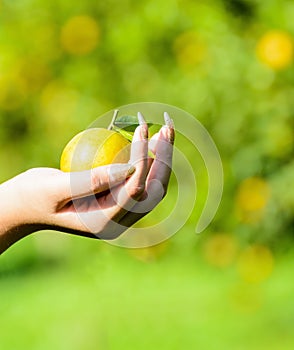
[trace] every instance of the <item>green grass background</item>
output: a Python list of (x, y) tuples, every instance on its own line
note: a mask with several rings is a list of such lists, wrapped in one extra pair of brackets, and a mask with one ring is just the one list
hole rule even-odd
[[(28, 258), (26, 265), (9, 269), (10, 264), (6, 265), (7, 271), (1, 274), (1, 349), (131, 349), (135, 348), (146, 349), (153, 347), (167, 349), (195, 348), (210, 349), (281, 349), (291, 349), (293, 345), (293, 254), (278, 256), (274, 272), (266, 282), (256, 285), (249, 285), (241, 281), (234, 267), (224, 270), (216, 269), (208, 265), (201, 257), (201, 251), (197, 248), (190, 254), (177, 250), (176, 239), (173, 239), (168, 253), (160, 259), (147, 264), (133, 259), (126, 250), (98, 242), (90, 243), (79, 242), (78, 250), (84, 252), (82, 256), (74, 249), (68, 252), (67, 260), (62, 253), (58, 260), (43, 259), (34, 262)], [(18, 243), (9, 254), (22, 254), (24, 243)], [(179, 234), (189, 234), (186, 229)]]

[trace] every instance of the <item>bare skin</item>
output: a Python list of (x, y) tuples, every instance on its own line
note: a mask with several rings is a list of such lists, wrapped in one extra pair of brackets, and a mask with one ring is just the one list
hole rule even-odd
[[(35, 168), (22, 173), (0, 185), (0, 254), (8, 248), (22, 238), (32, 233), (45, 229), (50, 229), (93, 238), (112, 239), (117, 237), (154, 208), (162, 199), (166, 192), (170, 176), (173, 149), (174, 129), (169, 122), (148, 142), (148, 129), (145, 122), (141, 122), (135, 132), (132, 144), (130, 164), (116, 164), (100, 167), (87, 171), (72, 173), (67, 173), (51, 168)], [(148, 157), (148, 149), (151, 149), (156, 156), (152, 159)]]

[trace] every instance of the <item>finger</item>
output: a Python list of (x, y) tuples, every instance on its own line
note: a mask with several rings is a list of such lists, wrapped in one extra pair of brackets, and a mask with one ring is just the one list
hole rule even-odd
[(156, 140), (155, 150), (154, 148), (155, 157), (148, 176), (147, 183), (147, 188), (149, 182), (153, 180), (157, 180), (161, 182), (165, 192), (167, 187), (169, 180), (171, 172), (173, 152), (174, 130), (166, 126), (162, 127)]
[(154, 134), (149, 141), (149, 149), (154, 155), (155, 153), (155, 152), (157, 141), (159, 136), (159, 132), (155, 134)]
[(152, 149), (155, 154), (155, 159), (152, 164), (147, 180), (146, 187), (146, 198), (138, 203), (133, 207), (131, 212), (129, 212), (120, 220), (120, 224), (128, 227), (132, 225), (157, 206), (164, 196), (165, 196), (171, 172), (173, 151), (174, 133), (174, 127), (172, 122), (169, 117), (165, 115), (166, 125), (161, 128), (160, 132), (154, 135), (151, 139), (152, 143), (151, 145)]
[(135, 170), (134, 166), (130, 164), (113, 164), (99, 167), (84, 171), (79, 172), (63, 173), (59, 182), (55, 184), (56, 191), (58, 191), (60, 197), (64, 198), (66, 200), (70, 200), (84, 197), (102, 192), (111, 188), (121, 183), (133, 174)]
[(148, 188), (146, 190), (146, 196), (144, 200), (136, 203), (136, 205), (120, 219), (119, 224), (126, 228), (131, 226), (146, 215), (158, 205), (164, 196), (163, 187), (160, 182), (156, 180), (152, 180), (149, 184)]
[[(130, 226), (136, 222), (155, 206), (159, 203), (163, 196), (167, 186), (171, 170), (172, 151), (172, 147), (174, 136), (174, 132), (173, 127), (169, 126), (163, 127), (158, 135), (154, 139), (158, 138), (154, 150), (157, 158), (153, 161), (147, 183), (148, 200), (144, 204), (149, 203), (149, 208), (144, 207), (145, 212), (127, 212), (132, 209), (136, 211), (140, 206), (142, 210), (142, 202), (138, 203), (132, 207), (135, 198), (137, 199), (141, 197), (140, 191), (145, 188), (146, 178), (148, 174), (148, 145), (143, 146), (147, 134), (143, 132), (141, 124), (136, 130), (132, 147), (132, 155), (131, 160), (136, 166), (136, 171), (131, 178), (126, 181), (125, 185), (119, 185), (112, 191), (121, 196), (119, 201), (115, 201), (110, 194), (103, 198), (107, 201), (106, 206), (109, 210), (104, 210), (97, 212), (83, 213), (85, 221), (93, 223), (93, 227), (90, 231), (98, 233), (101, 221), (107, 222), (105, 229), (112, 223), (114, 218), (122, 226), (121, 233), (125, 228)], [(110, 230), (107, 229), (107, 237), (110, 231), (117, 235), (117, 230), (111, 227)], [(128, 185), (130, 190), (134, 192), (132, 197), (132, 192), (124, 193)], [(137, 142), (139, 146), (134, 147)], [(140, 184), (138, 187), (132, 185)], [(98, 223), (97, 231), (95, 227)], [(103, 204), (100, 208), (103, 209)], [(103, 215), (101, 217), (97, 214)]]
[[(131, 148), (131, 163), (136, 169), (133, 178), (128, 179), (125, 188), (131, 197), (136, 199), (137, 197), (137, 190), (139, 190), (138, 192), (143, 192), (145, 188), (145, 184), (148, 173), (148, 166), (150, 162), (148, 155), (148, 128), (146, 123), (142, 123), (135, 131), (134, 137)], [(139, 196), (142, 193), (138, 193)]]
[(127, 180), (125, 184), (113, 189), (108, 197), (108, 206), (112, 207), (111, 216), (113, 218), (117, 221), (129, 210), (135, 205), (137, 201), (144, 193), (146, 180), (150, 164), (152, 161), (148, 160), (148, 128), (146, 123), (138, 126), (135, 131), (133, 141), (131, 147), (131, 163), (135, 166), (136, 170), (132, 177)]

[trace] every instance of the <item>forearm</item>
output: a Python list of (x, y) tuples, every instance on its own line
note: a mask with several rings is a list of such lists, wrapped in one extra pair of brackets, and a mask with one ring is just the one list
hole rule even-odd
[(0, 254), (16, 242), (34, 231), (33, 225), (29, 225), (25, 223), (22, 212), (19, 207), (19, 202), (17, 196), (17, 190), (15, 189), (13, 179), (0, 185)]

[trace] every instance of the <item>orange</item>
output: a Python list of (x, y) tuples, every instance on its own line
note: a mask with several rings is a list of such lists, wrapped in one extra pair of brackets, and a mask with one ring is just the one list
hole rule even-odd
[(65, 147), (62, 153), (60, 163), (60, 169), (66, 172), (88, 170), (95, 167), (116, 163), (127, 163), (130, 158), (130, 142), (118, 132), (102, 128), (92, 128), (83, 131), (73, 137)]

